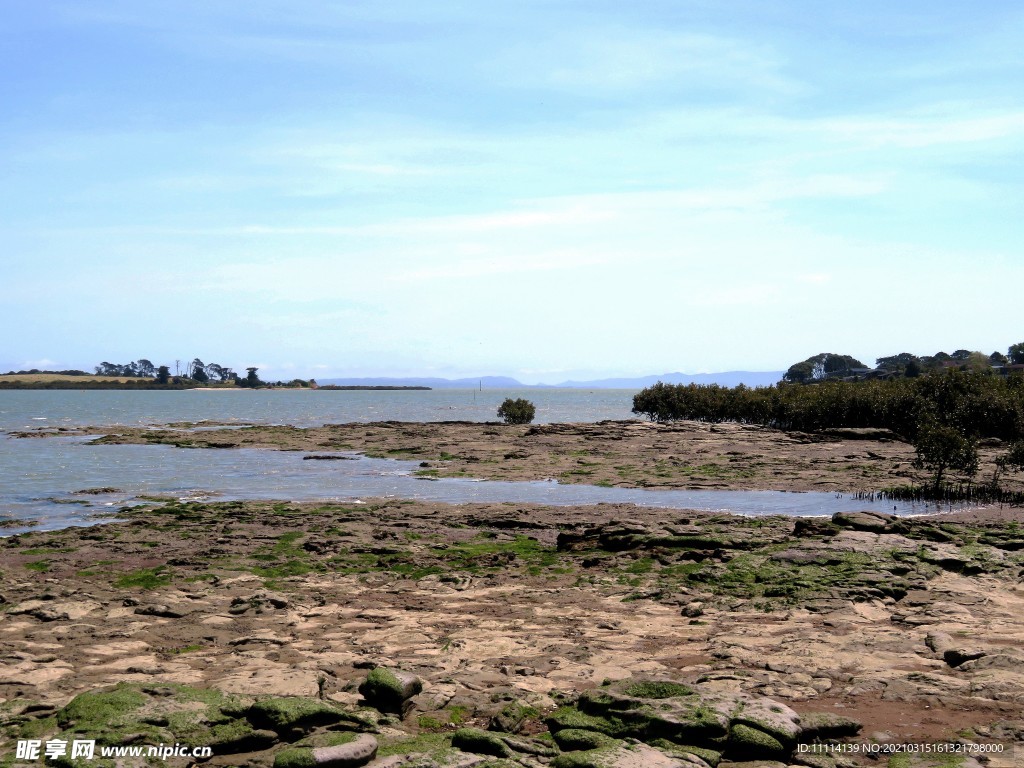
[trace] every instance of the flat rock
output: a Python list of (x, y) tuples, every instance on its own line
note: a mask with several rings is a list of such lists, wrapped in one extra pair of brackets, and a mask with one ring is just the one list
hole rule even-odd
[(370, 762), (376, 755), (378, 747), (376, 739), (372, 735), (362, 734), (353, 741), (346, 744), (329, 747), (319, 747), (312, 750), (313, 765), (329, 768), (357, 768)]

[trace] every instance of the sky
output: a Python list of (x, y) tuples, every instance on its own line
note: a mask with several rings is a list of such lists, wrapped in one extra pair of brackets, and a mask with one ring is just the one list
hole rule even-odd
[(180, 0), (6, 1), (0, 39), (0, 370), (80, 368), (147, 358), (158, 364), (198, 358), (237, 369), (258, 365), (262, 377), (511, 375), (526, 383), (683, 371), (779, 370), (819, 352), (850, 354), (866, 362), (897, 352), (1003, 351), (1024, 338), (1020, 296), (1024, 269), (1024, 8), (1019, 2), (768, 0), (524, 0), (456, 1)]

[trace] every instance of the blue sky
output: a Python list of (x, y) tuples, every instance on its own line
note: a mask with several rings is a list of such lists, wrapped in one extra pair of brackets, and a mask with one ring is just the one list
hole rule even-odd
[(85, 367), (146, 357), (158, 363), (197, 357), (237, 368), (258, 364), (264, 377), (509, 374), (529, 383), (671, 371), (776, 370), (823, 350), (851, 354), (865, 360), (902, 351), (1002, 350), (1024, 338), (1019, 299), (1024, 279), (1024, 10), (1019, 3), (702, 1), (322, 2), (316, 0), (144, 3), (128, 0), (7, 3), (0, 35), (0, 368)]

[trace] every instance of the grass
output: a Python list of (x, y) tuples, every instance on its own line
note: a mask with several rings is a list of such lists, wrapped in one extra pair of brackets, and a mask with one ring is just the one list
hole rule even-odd
[(34, 383), (46, 383), (56, 381), (87, 382), (131, 382), (144, 380), (138, 378), (89, 375), (83, 376), (72, 376), (50, 373), (41, 373), (37, 374), (0, 374), (0, 383), (19, 381)]
[(26, 562), (24, 565), (26, 569), (42, 573), (48, 572), (50, 569), (50, 563), (44, 560)]

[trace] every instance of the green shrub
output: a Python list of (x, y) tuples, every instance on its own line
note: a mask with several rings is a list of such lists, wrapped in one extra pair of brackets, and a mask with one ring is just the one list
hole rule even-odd
[(516, 399), (506, 398), (498, 409), (497, 415), (503, 419), (506, 424), (528, 424), (532, 422), (535, 416), (535, 405), (526, 399)]

